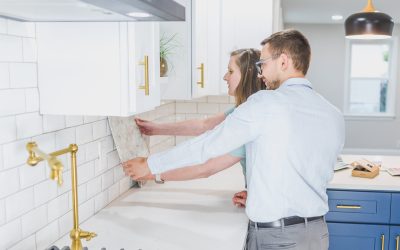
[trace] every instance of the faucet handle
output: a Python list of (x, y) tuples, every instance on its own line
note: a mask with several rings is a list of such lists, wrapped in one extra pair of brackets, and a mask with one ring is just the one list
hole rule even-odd
[(79, 236), (81, 237), (79, 238), (83, 238), (87, 240), (85, 241), (88, 241), (97, 236), (97, 234), (93, 232), (81, 231)]

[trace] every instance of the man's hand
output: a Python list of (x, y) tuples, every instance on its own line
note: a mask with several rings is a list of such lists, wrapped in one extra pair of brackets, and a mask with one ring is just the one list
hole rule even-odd
[(138, 180), (151, 174), (150, 170), (147, 163), (147, 158), (143, 157), (138, 157), (123, 163), (122, 165), (124, 169), (125, 175), (130, 176), (133, 180)]
[(160, 125), (156, 123), (145, 120), (139, 118), (135, 118), (136, 125), (137, 125), (139, 129), (142, 134), (151, 136), (152, 135), (159, 135), (160, 133)]
[(237, 193), (235, 193), (233, 198), (232, 199), (233, 204), (238, 207), (245, 207), (246, 205), (247, 195), (247, 191), (245, 190), (242, 191)]

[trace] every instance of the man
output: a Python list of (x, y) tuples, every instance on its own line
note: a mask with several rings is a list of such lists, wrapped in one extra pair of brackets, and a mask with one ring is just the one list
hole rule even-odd
[(137, 158), (124, 163), (125, 172), (136, 179), (151, 173), (156, 174), (172, 169), (201, 163), (209, 159), (226, 153), (244, 144), (246, 148), (248, 194), (246, 204), (246, 213), (250, 220), (246, 246), (250, 249), (294, 249), (315, 250), (328, 249), (329, 244), (327, 226), (323, 218), (328, 210), (326, 187), (333, 174), (333, 169), (337, 156), (341, 152), (344, 141), (344, 122), (342, 114), (312, 89), (311, 83), (305, 78), (309, 65), (311, 53), (308, 41), (301, 33), (295, 30), (286, 30), (274, 34), (262, 41), (263, 47), (259, 63), (259, 73), (269, 90), (259, 91), (241, 105), (220, 125), (198, 137), (181, 144), (170, 150), (153, 155), (148, 158)]

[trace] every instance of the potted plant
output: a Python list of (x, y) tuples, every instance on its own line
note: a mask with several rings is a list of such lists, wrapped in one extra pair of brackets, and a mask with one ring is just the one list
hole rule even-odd
[(168, 74), (168, 60), (170, 56), (174, 54), (175, 50), (175, 49), (179, 47), (179, 43), (177, 41), (177, 35), (179, 34), (175, 33), (170, 35), (166, 35), (164, 32), (160, 39), (160, 77), (166, 77)]

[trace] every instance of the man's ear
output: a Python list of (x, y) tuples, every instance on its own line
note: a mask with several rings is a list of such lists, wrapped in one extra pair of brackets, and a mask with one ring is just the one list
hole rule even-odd
[(281, 69), (284, 71), (289, 67), (289, 62), (290, 64), (289, 60), (291, 59), (286, 55), (288, 54), (282, 53), (280, 56)]

